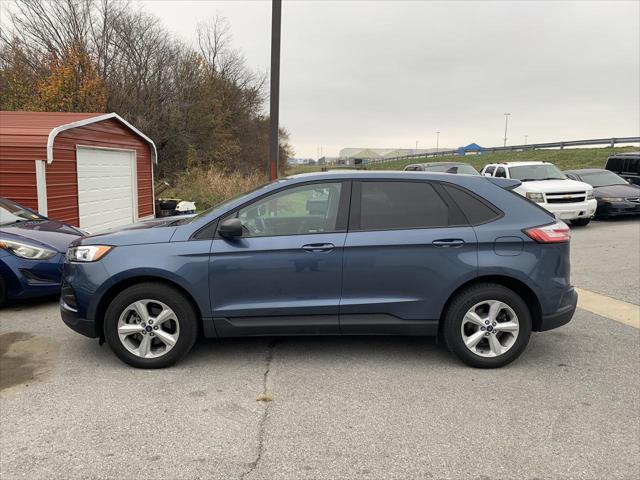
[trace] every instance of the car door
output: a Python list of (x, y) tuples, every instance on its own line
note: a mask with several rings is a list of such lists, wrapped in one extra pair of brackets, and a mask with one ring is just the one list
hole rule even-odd
[(474, 230), (463, 217), (460, 210), (437, 182), (410, 180), (364, 180), (353, 182), (349, 229), (344, 248), (343, 284), (340, 306), (340, 329), (342, 333), (366, 333), (431, 334), (436, 332), (441, 310), (455, 284), (471, 279), (477, 274), (477, 244)]
[(234, 238), (221, 238), (218, 233), (212, 243), (209, 274), (210, 295), (215, 327), (219, 336), (281, 334), (338, 333), (338, 314), (341, 285), (343, 248), (346, 236), (350, 182), (333, 181), (300, 184), (271, 193), (235, 210), (220, 220), (219, 225), (227, 218), (239, 218), (243, 226), (243, 236)]

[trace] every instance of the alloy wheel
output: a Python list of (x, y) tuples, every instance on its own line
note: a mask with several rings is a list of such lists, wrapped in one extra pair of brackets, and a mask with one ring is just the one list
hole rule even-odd
[(151, 299), (145, 299), (134, 302), (125, 308), (119, 318), (117, 328), (118, 336), (123, 346), (131, 353), (141, 358), (156, 358), (164, 355), (170, 351), (177, 343), (180, 332), (179, 321), (173, 310), (167, 305), (162, 302)]
[(496, 300), (486, 300), (476, 304), (468, 310), (463, 319), (461, 326), (461, 332), (464, 344), (473, 353), (482, 357), (497, 357), (507, 352), (516, 342), (520, 328), (518, 318), (514, 310), (506, 303)]

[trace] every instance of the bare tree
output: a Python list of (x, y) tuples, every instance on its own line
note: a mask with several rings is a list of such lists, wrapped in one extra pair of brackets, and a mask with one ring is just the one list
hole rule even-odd
[(142, 10), (130, 8), (128, 0), (15, 0), (0, 22), (0, 107), (12, 109), (46, 109), (48, 104), (39, 105), (38, 89), (48, 81), (51, 86), (52, 65), (73, 64), (73, 58), (86, 59), (106, 90), (106, 110), (119, 112), (155, 139), (159, 152), (159, 164), (156, 172), (162, 175), (172, 175), (189, 165), (201, 168), (239, 169), (247, 171), (259, 167), (266, 155), (268, 121), (263, 112), (266, 73), (257, 73), (248, 68), (242, 54), (233, 48), (230, 26), (225, 18), (218, 15), (198, 26), (195, 48), (175, 39), (160, 23), (158, 18)]

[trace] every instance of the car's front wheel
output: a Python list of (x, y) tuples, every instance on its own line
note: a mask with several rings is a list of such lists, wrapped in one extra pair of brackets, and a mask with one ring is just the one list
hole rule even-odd
[(164, 284), (152, 283), (142, 283), (128, 288), (117, 295), (107, 308), (104, 321), (104, 329), (105, 339), (115, 354), (125, 363), (138, 368), (162, 368), (172, 365), (186, 354), (191, 349), (197, 338), (198, 332), (197, 315), (188, 299), (180, 292)]
[(501, 367), (515, 360), (526, 349), (531, 333), (531, 316), (526, 304), (517, 293), (501, 285), (486, 283), (472, 286), (458, 293), (452, 300), (445, 313), (442, 325), (443, 335), (448, 348), (465, 363), (471, 366), (481, 368), (494, 368)]

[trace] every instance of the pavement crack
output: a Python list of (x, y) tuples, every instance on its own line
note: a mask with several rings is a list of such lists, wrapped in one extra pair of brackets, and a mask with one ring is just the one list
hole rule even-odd
[(262, 389), (262, 393), (258, 398), (269, 399), (260, 401), (265, 405), (258, 423), (257, 442), (256, 455), (254, 460), (249, 464), (249, 468), (240, 475), (240, 480), (244, 480), (256, 470), (262, 458), (265, 448), (265, 442), (266, 424), (268, 417), (270, 408), (271, 400), (268, 394), (268, 386), (269, 376), (275, 351), (275, 348), (280, 341), (274, 340), (268, 343), (267, 348), (267, 353), (265, 359), (265, 369), (263, 374)]

